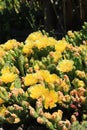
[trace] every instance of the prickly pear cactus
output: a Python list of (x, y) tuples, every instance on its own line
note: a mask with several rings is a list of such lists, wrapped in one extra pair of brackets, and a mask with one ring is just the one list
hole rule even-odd
[(80, 130), (81, 127), (78, 121), (77, 121), (72, 124), (72, 128), (70, 129), (75, 130)]
[(13, 39), (9, 40), (5, 43), (0, 46), (0, 124), (16, 124), (28, 121), (35, 119), (36, 122), (47, 127), (48, 129), (53, 130), (86, 130), (87, 112), (87, 23), (84, 23), (82, 30), (72, 33), (70, 30), (64, 39), (58, 40), (54, 39), (54, 38), (42, 33), (41, 31), (35, 32), (30, 34), (25, 41), (21, 43)]
[(71, 129), (74, 130), (86, 130), (87, 128), (87, 121), (83, 121), (80, 125), (78, 121), (77, 121), (73, 123)]
[(75, 31), (71, 32), (73, 31), (68, 31), (66, 37), (66, 39), (70, 44), (71, 42), (74, 46), (78, 45), (77, 46), (83, 43), (84, 45), (86, 40), (87, 42), (87, 22), (84, 22), (84, 25), (82, 26), (82, 30), (78, 31)]

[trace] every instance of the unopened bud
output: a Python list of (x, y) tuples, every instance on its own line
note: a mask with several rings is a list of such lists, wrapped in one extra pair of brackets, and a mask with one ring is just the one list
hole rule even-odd
[(77, 120), (75, 115), (72, 115), (71, 117), (71, 121), (72, 123), (76, 121)]
[(38, 123), (43, 124), (44, 122), (44, 120), (40, 117), (38, 117), (37, 120)]
[(66, 126), (64, 125), (62, 129), (63, 130), (68, 130)]

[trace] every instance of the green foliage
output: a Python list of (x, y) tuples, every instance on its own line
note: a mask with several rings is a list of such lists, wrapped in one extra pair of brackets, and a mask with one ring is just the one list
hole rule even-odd
[(20, 78), (17, 78), (14, 83), (15, 88), (21, 88), (22, 86), (21, 87), (21, 82)]
[(7, 102), (9, 99), (8, 93), (5, 88), (1, 87), (0, 88), (0, 98), (1, 98), (5, 101)]
[[(75, 47), (75, 45), (80, 46), (81, 43), (83, 42), (84, 45), (83, 39), (85, 42), (87, 39), (87, 22), (84, 22), (84, 25), (83, 25), (81, 30), (80, 31), (68, 32), (68, 34), (66, 36), (66, 40), (70, 43), (72, 43)], [(72, 35), (73, 35), (73, 36), (72, 37)]]
[(70, 129), (75, 130), (80, 130), (80, 125), (78, 121), (77, 121), (72, 124), (72, 128)]
[(83, 121), (81, 124), (77, 121), (73, 123), (71, 129), (72, 130), (87, 130), (87, 121)]
[(24, 76), (25, 75), (24, 72), (24, 56), (21, 54), (18, 59), (18, 67), (20, 71), (20, 75)]

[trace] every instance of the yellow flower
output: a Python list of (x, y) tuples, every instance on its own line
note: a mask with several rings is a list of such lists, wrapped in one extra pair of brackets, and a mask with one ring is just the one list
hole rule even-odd
[(40, 39), (35, 41), (35, 48), (36, 46), (39, 50), (48, 46), (49, 46), (48, 42), (48, 38), (45, 34), (44, 36), (40, 38)]
[(4, 74), (0, 77), (1, 81), (5, 83), (9, 83), (14, 81), (16, 79), (17, 75), (12, 73), (6, 73)]
[(0, 57), (0, 62), (3, 66), (5, 63), (5, 62), (3, 58), (4, 57)]
[(54, 82), (59, 81), (59, 77), (55, 74), (49, 74), (49, 76), (46, 76), (48, 77), (44, 80), (48, 83), (56, 83)]
[(0, 100), (0, 104), (4, 103), (4, 101), (1, 97)]
[(29, 89), (30, 97), (34, 99), (38, 99), (40, 97), (45, 93), (46, 93), (47, 89), (45, 88), (46, 87), (40, 84), (36, 84), (38, 85), (31, 86)]
[(5, 53), (4, 49), (0, 47), (0, 57), (2, 57), (6, 54)]
[(3, 45), (5, 46), (3, 46), (5, 50), (8, 50), (18, 47), (19, 43), (20, 42), (18, 42), (14, 39), (10, 40), (9, 40)]
[(38, 78), (41, 78), (46, 81), (47, 77), (49, 77), (50, 74), (48, 70), (39, 70), (37, 73)]
[(6, 110), (7, 110), (5, 106), (4, 105), (0, 107), (0, 117), (5, 116), (6, 112)]
[(58, 64), (57, 69), (63, 72), (67, 72), (72, 71), (74, 62), (71, 60), (61, 60), (63, 61), (59, 62), (59, 66)]
[(56, 44), (57, 44), (58, 41), (52, 37), (48, 37), (50, 47), (51, 46), (52, 46)]
[(44, 101), (44, 105), (45, 109), (52, 108), (56, 106), (55, 102), (56, 103), (58, 99), (57, 91), (56, 93), (54, 90), (50, 90), (46, 88), (44, 88), (46, 87), (40, 84), (36, 84), (38, 85), (31, 86), (28, 90), (28, 93), (30, 93), (30, 97), (34, 99), (39, 99), (37, 98), (42, 97)]
[(34, 32), (29, 35), (26, 40), (25, 43), (28, 43), (28, 40), (32, 40), (35, 41), (41, 38), (42, 36), (43, 38), (43, 34), (39, 31), (38, 32)]
[(34, 65), (34, 70), (37, 71), (40, 69), (39, 65), (37, 64)]
[[(39, 49), (40, 49), (44, 48), (48, 46), (52, 46), (56, 44), (57, 44), (57, 40), (56, 40), (52, 37), (48, 37), (45, 35), (44, 35), (39, 31), (37, 32), (31, 33), (26, 40), (25, 43), (28, 44), (32, 42), (32, 45), (38, 48)], [(29, 51), (28, 50), (27, 47), (30, 47), (25, 45), (24, 49), (23, 50), (25, 53), (26, 51), (25, 50)]]
[(46, 90), (46, 94), (45, 92), (43, 96), (44, 100), (44, 105), (45, 109), (51, 108), (49, 109), (51, 109), (56, 106), (57, 100), (58, 102), (58, 96), (57, 92), (56, 92), (53, 90), (48, 90), (47, 92)]
[(58, 62), (58, 60), (62, 57), (61, 52), (57, 51), (53, 52), (52, 53), (51, 51), (50, 56), (53, 58), (54, 62)]
[(68, 43), (67, 43), (65, 39), (61, 39), (63, 40), (59, 40), (57, 43), (56, 45), (55, 43), (55, 50), (58, 51), (62, 53), (66, 48)]
[(6, 65), (2, 68), (1, 72), (2, 74), (11, 73), (11, 72), (17, 74), (19, 74), (19, 70), (14, 66), (10, 66)]
[(50, 37), (48, 37), (45, 35), (39, 39), (35, 41), (35, 45), (39, 50), (48, 46), (52, 46), (56, 44), (57, 42), (57, 41)]
[(14, 82), (13, 82), (10, 87), (11, 92), (15, 87)]
[(25, 78), (24, 77), (24, 82), (25, 86), (28, 86), (36, 84), (38, 81), (37, 76), (34, 72), (33, 74), (27, 74)]
[(37, 73), (38, 80), (40, 78), (41, 79), (48, 83), (53, 83), (59, 80), (59, 77), (55, 74), (50, 74), (48, 70), (39, 70)]
[(9, 73), (10, 73), (10, 69), (9, 66), (6, 66), (2, 68), (1, 72), (2, 74)]
[(34, 44), (31, 40), (30, 43), (25, 44), (23, 48), (23, 53), (28, 54), (30, 54), (34, 51), (32, 49), (34, 45), (32, 44)]
[(60, 52), (56, 51), (54, 53), (54, 62), (57, 62), (62, 56)]

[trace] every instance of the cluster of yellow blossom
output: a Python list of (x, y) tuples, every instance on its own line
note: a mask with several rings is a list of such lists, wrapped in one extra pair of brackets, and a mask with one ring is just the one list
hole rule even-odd
[(55, 74), (50, 74), (48, 70), (39, 70), (39, 71), (35, 73), (27, 74), (24, 78), (24, 82), (25, 86), (28, 86), (33, 85), (41, 81), (49, 83), (54, 83), (58, 81), (59, 81), (59, 77)]
[[(39, 70), (39, 71), (35, 73), (27, 74), (24, 79), (24, 82), (25, 86), (29, 86), (28, 91), (29, 94), (30, 92), (30, 97), (34, 99), (38, 99), (38, 98), (42, 97), (45, 103), (44, 107), (47, 109), (50, 108), (55, 107), (55, 103), (59, 102), (58, 101), (58, 95), (56, 91), (54, 90), (59, 90), (61, 91), (68, 92), (70, 88), (69, 88), (70, 86), (64, 81), (65, 80), (61, 81), (61, 78), (55, 74), (50, 74), (48, 70)], [(46, 83), (49, 85), (45, 86), (45, 84)], [(54, 85), (55, 83), (56, 85), (56, 86)]]
[(18, 47), (19, 44), (21, 44), (14, 39), (11, 40), (8, 40), (3, 46), (4, 49), (8, 51), (8, 50)]
[(56, 51), (61, 52), (62, 53), (65, 49), (67, 45), (67, 43), (65, 39), (57, 41), (57, 40), (52, 37), (48, 37), (45, 35), (44, 35), (39, 31), (40, 32), (35, 32), (29, 35), (25, 42), (26, 43), (23, 48), (23, 52), (26, 54), (31, 54), (33, 52), (33, 48), (36, 47), (40, 50), (47, 47), (48, 46), (54, 46)]
[(55, 102), (56, 104), (58, 100), (58, 96), (57, 92), (53, 91), (55, 90), (50, 90), (44, 86), (40, 84), (36, 84), (38, 85), (34, 85), (29, 88), (28, 89), (28, 93), (30, 93), (30, 97), (34, 99), (38, 99), (38, 98), (42, 97), (44, 101), (44, 105), (45, 109), (52, 108), (56, 106)]

